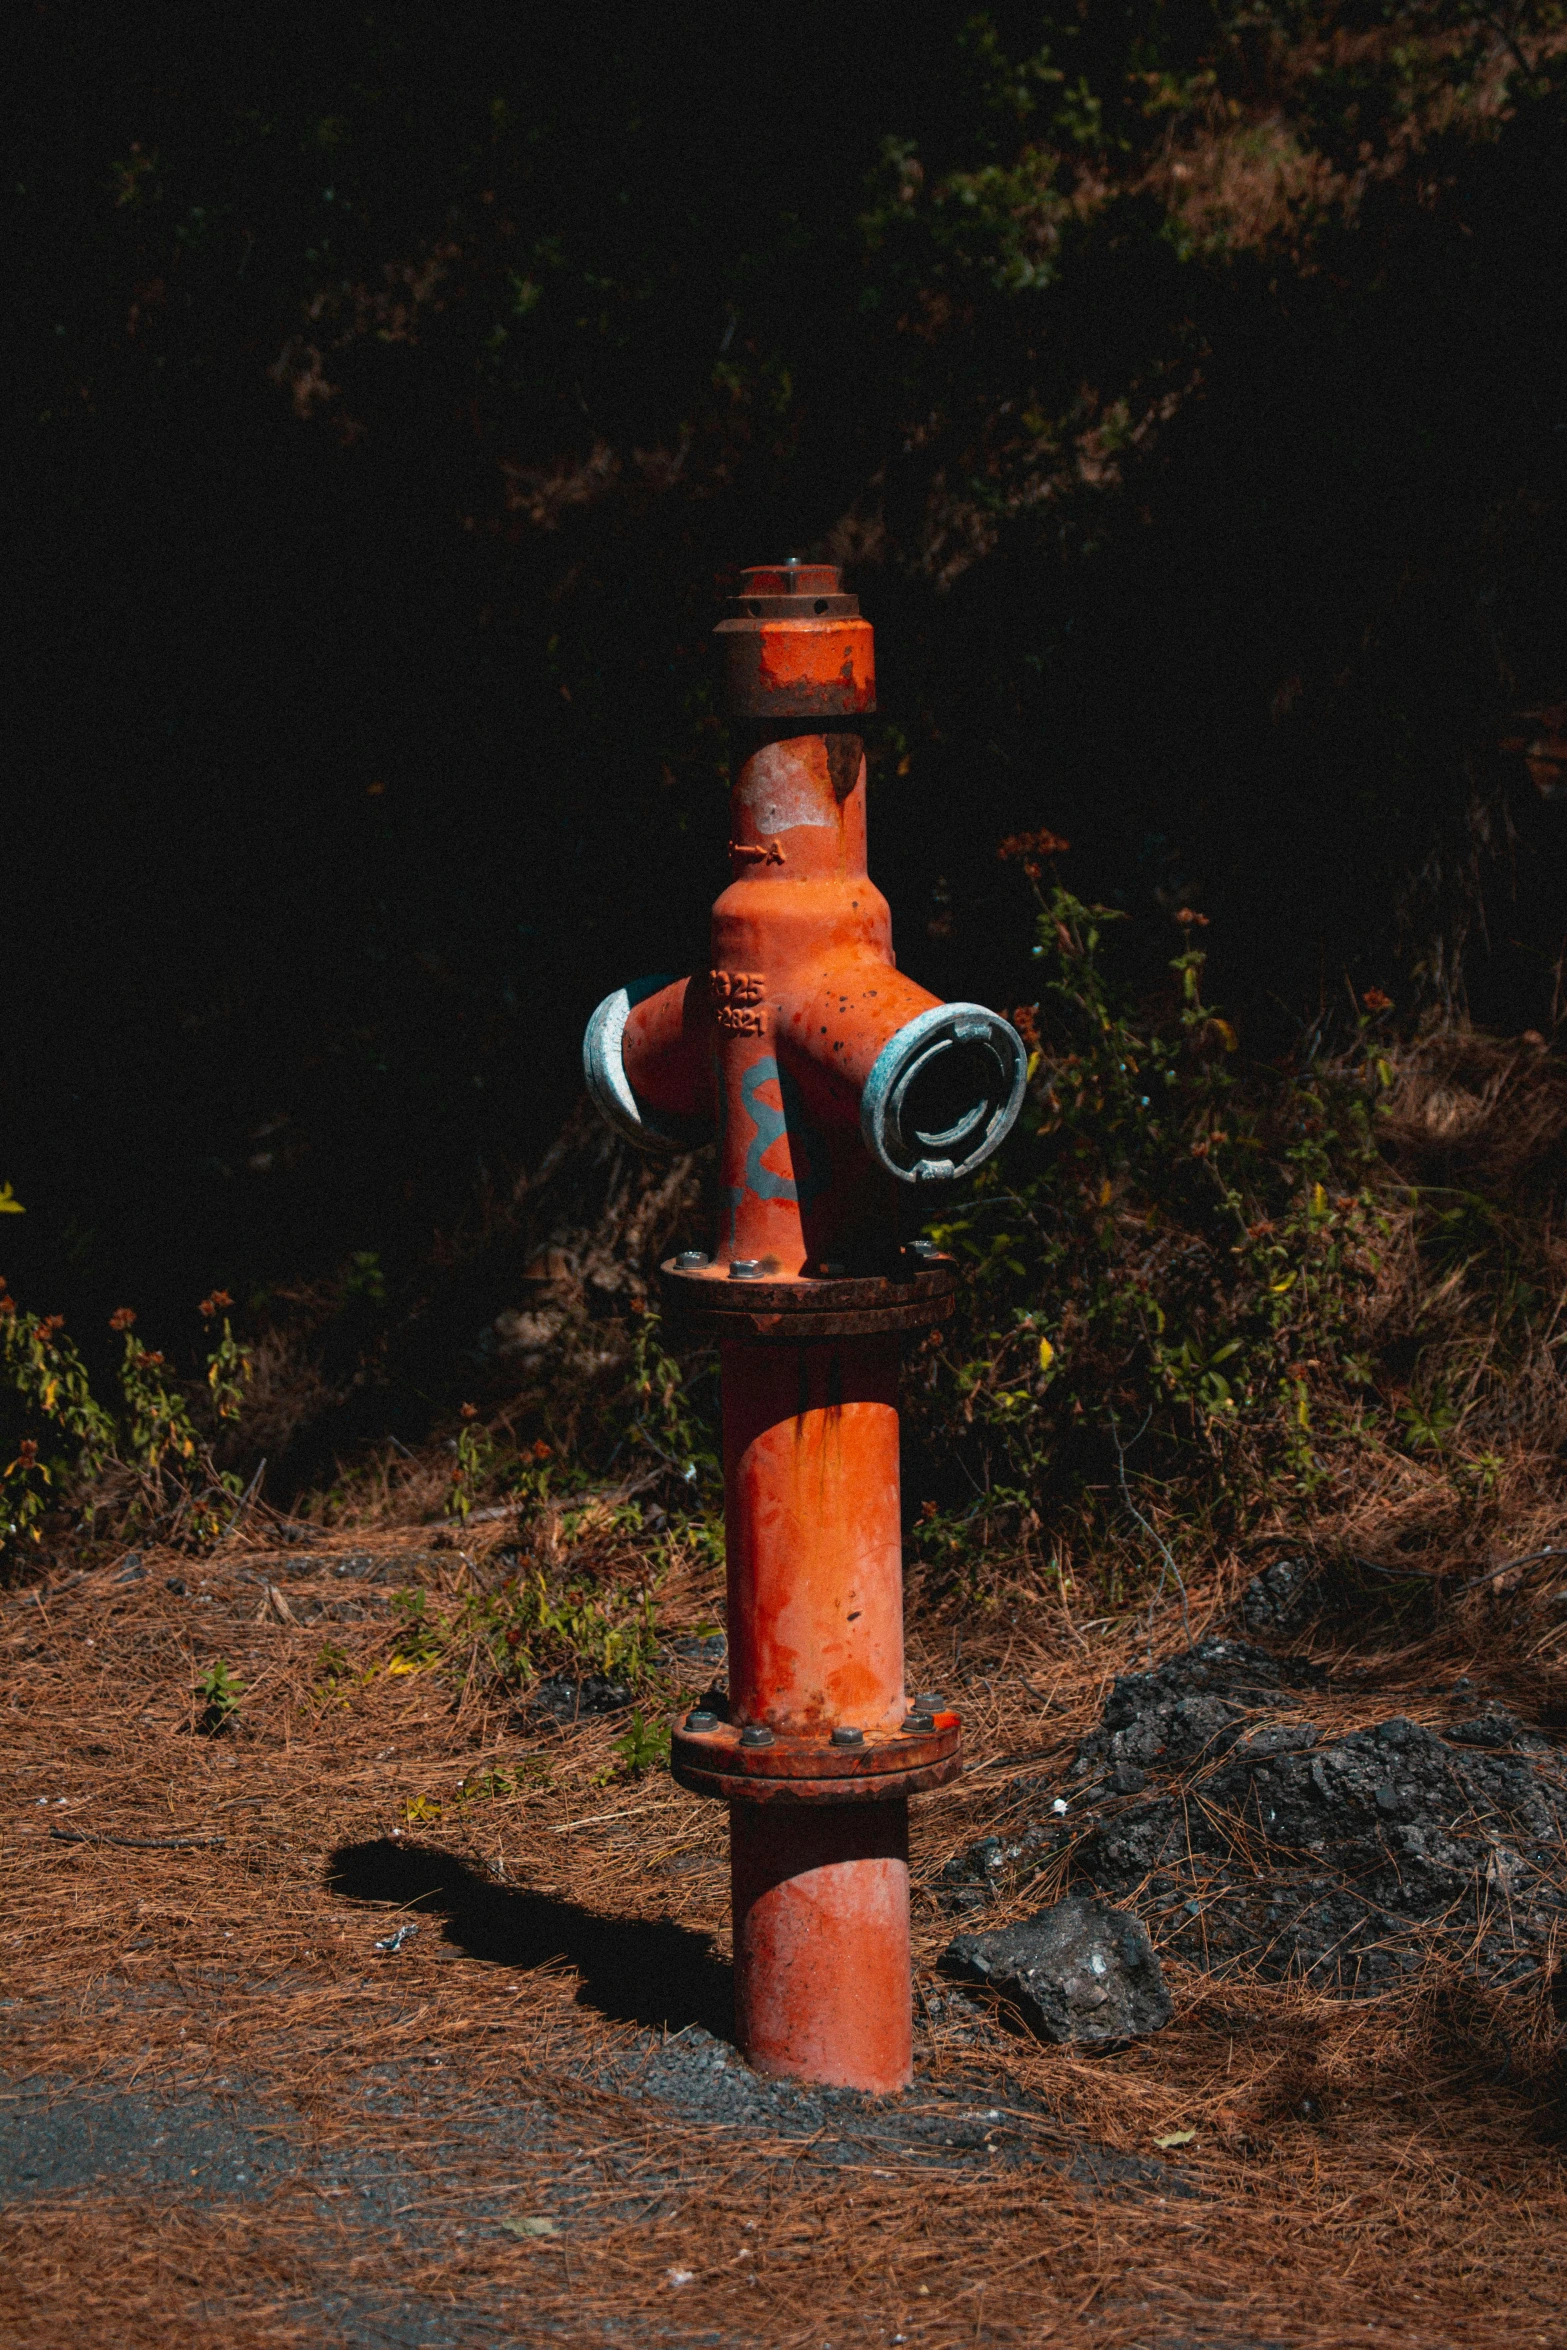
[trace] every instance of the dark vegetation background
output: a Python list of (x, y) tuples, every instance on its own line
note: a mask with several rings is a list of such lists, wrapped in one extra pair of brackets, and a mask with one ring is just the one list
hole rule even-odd
[(724, 738), (713, 713), (706, 640), (724, 570), (790, 550), (841, 560), (879, 634), (872, 865), (893, 902), (902, 960), (931, 987), (1009, 1005), (1030, 995), (1031, 902), (1002, 836), (1045, 824), (1071, 839), (1071, 888), (1130, 913), (1125, 950), (1151, 989), (1165, 981), (1179, 908), (1208, 915), (1206, 984), (1253, 1056), (1287, 1053), (1380, 987), (1406, 1029), (1455, 1019), (1550, 1036), (1559, 1013), (1563, 844), (1551, 708), (1567, 700), (1567, 184), (1561, 11), (1544, 7), (1128, 5), (893, 12), (800, 3), (786, 12), (397, 6), (208, 14), (43, 4), (9, 10), (9, 698), (0, 1170), (28, 1211), (0, 1226), (11, 1289), (99, 1346), (126, 1301), (150, 1337), (187, 1350), (201, 1293), (224, 1283), (257, 1329), (304, 1291), (372, 1302), (496, 1219), (573, 1104), (584, 1015), (619, 978), (692, 960), (722, 871)]

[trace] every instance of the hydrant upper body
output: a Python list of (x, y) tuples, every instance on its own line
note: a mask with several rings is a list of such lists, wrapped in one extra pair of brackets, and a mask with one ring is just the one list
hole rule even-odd
[(735, 1262), (770, 1278), (883, 1269), (898, 1232), (898, 1190), (970, 1174), (1008, 1131), (1022, 1100), (1027, 1058), (1013, 1028), (981, 1005), (945, 1004), (897, 970), (888, 904), (867, 873), (866, 766), (859, 722), (875, 707), (872, 632), (827, 565), (751, 570), (735, 612), (721, 624), (736, 752), (729, 835), (731, 882), (713, 907), (711, 965), (689, 979), (608, 999), (590, 1025), (585, 1055), (589, 1084), (609, 1118), (647, 1147), (684, 1148), (717, 1126), (721, 1210), (711, 1278), (724, 1279)]
[(874, 2089), (901, 2087), (911, 2066), (906, 1797), (953, 1776), (960, 1764), (956, 1715), (909, 1712), (904, 1689), (896, 1380), (902, 1338), (951, 1312), (953, 1268), (899, 1233), (901, 1203), (977, 1167), (1011, 1127), (1026, 1085), (1026, 1053), (1012, 1026), (980, 1005), (943, 1004), (896, 969), (888, 905), (868, 876), (863, 717), (874, 708), (872, 633), (831, 567), (793, 563), (750, 571), (719, 631), (735, 750), (729, 837), (731, 880), (713, 907), (710, 965), (690, 979), (617, 991), (594, 1014), (583, 1049), (589, 1085), (610, 1122), (648, 1148), (683, 1149), (717, 1131), (718, 1213), (714, 1246), (663, 1267), (664, 1299), (688, 1328), (722, 1345), (729, 1657), (728, 1719), (702, 1714), (676, 1724), (673, 1765), (682, 1783), (731, 1805), (739, 2042), (759, 2068)]

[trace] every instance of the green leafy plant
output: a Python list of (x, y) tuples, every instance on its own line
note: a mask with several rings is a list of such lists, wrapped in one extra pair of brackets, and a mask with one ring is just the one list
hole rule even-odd
[(620, 1774), (633, 1780), (668, 1762), (671, 1745), (671, 1731), (668, 1723), (646, 1719), (640, 1710), (633, 1710), (629, 1727), (621, 1737), (614, 1741), (612, 1751), (617, 1758)]
[(455, 1459), (445, 1506), (447, 1515), (465, 1523), (474, 1506), (476, 1495), (495, 1460), (495, 1447), (486, 1430), (480, 1425), (476, 1406), (465, 1403), (460, 1408), (460, 1426), (454, 1442)]
[(324, 1643), (316, 1658), (311, 1675), (312, 1688), (327, 1697), (335, 1696), (345, 1683), (358, 1677), (346, 1652), (337, 1644), (329, 1640)]
[(200, 1303), (199, 1312), (209, 1325), (216, 1321), (219, 1328), (206, 1357), (206, 1381), (215, 1418), (220, 1422), (235, 1422), (241, 1417), (245, 1392), (252, 1370), (252, 1351), (236, 1342), (226, 1311), (233, 1302), (227, 1291), (218, 1289)]
[(14, 1450), (0, 1473), (0, 1546), (40, 1540), (45, 1512), (77, 1498), (111, 1508), (126, 1526), (158, 1532), (168, 1540), (210, 1541), (232, 1518), (242, 1485), (234, 1472), (217, 1467), (211, 1449), (221, 1428), (239, 1417), (251, 1365), (250, 1351), (237, 1342), (223, 1309), (233, 1301), (217, 1291), (199, 1309), (208, 1321), (222, 1317), (204, 1363), (204, 1427), (195, 1404), (162, 1352), (148, 1347), (136, 1336), (134, 1311), (121, 1307), (109, 1320), (121, 1343), (116, 1399), (108, 1404), (95, 1392), (86, 1364), (60, 1318), (22, 1311), (0, 1279), (0, 1413), (15, 1426)]
[(652, 1591), (590, 1584), (570, 1578), (553, 1589), (543, 1571), (538, 1569), (503, 1586), (500, 1591), (469, 1603), (462, 1628), (486, 1654), (503, 1677), (526, 1684), (550, 1669), (595, 1674), (635, 1686), (651, 1668), (657, 1645)]
[(570, 1576), (553, 1583), (542, 1567), (511, 1577), (495, 1591), (463, 1597), (448, 1616), (432, 1616), (423, 1590), (394, 1593), (393, 1606), (399, 1620), (388, 1670), (405, 1674), (453, 1662), (467, 1671), (476, 1661), (520, 1691), (547, 1673), (592, 1674), (638, 1686), (652, 1670), (658, 1648), (652, 1588), (646, 1581), (633, 1588)]
[(198, 1726), (207, 1735), (219, 1734), (227, 1728), (240, 1709), (247, 1685), (236, 1676), (224, 1658), (218, 1657), (194, 1682), (194, 1694), (203, 1707)]
[(449, 1644), (450, 1628), (444, 1621), (432, 1618), (428, 1610), (427, 1594), (421, 1589), (401, 1589), (393, 1593), (392, 1605), (398, 1624), (393, 1643), (391, 1669), (405, 1672), (426, 1669), (439, 1662)]
[(365, 1305), (377, 1306), (385, 1303), (387, 1295), (386, 1279), (378, 1253), (374, 1251), (355, 1251), (350, 1259), (347, 1270), (343, 1277), (343, 1294), (346, 1299), (358, 1301)]
[(927, 1366), (920, 1403), (929, 1448), (959, 1465), (967, 1498), (937, 1496), (917, 1527), (922, 1554), (951, 1566), (1002, 1531), (1038, 1538), (1052, 1504), (1097, 1493), (1100, 1507), (1130, 1509), (1130, 1479), (1187, 1480), (1233, 1517), (1283, 1492), (1308, 1493), (1320, 1475), (1320, 1411), (1340, 1409), (1328, 1368), (1351, 1347), (1378, 1270), (1384, 1222), (1376, 1191), (1375, 1109), (1384, 1081), (1360, 1029), (1339, 1059), (1246, 1066), (1234, 1027), (1203, 993), (1202, 917), (1182, 908), (1165, 991), (1139, 1000), (1112, 978), (1106, 950), (1118, 912), (1081, 901), (1054, 874), (1065, 843), (1042, 831), (1002, 844), (1034, 883), (1039, 999), (1013, 1015), (1031, 1046), (1029, 1100), (1016, 1138), (930, 1233), (960, 1259), (966, 1276), (960, 1314)]
[(639, 1501), (629, 1500), (618, 1503), (596, 1501), (562, 1511), (558, 1521), (558, 1537), (563, 1547), (570, 1548), (590, 1539), (611, 1540), (618, 1536), (630, 1536), (641, 1532), (645, 1514)]
[(717, 1435), (716, 1382), (713, 1363), (672, 1356), (664, 1346), (662, 1317), (651, 1306), (636, 1316), (627, 1386), (631, 1402), (630, 1433), (658, 1460), (675, 1470), (693, 1496), (707, 1496), (721, 1489), (722, 1471)]

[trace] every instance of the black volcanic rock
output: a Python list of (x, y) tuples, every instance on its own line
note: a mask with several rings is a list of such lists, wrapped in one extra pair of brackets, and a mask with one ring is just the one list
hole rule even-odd
[(1367, 1993), (1384, 1989), (1419, 1963), (1437, 1940), (1463, 1952), (1489, 1978), (1505, 1982), (1529, 1975), (1567, 1912), (1567, 1793), (1558, 1759), (1546, 1741), (1518, 1733), (1516, 1751), (1455, 1743), (1397, 1716), (1314, 1749), (1274, 1752), (1239, 1746), (1183, 1795), (1164, 1794), (1121, 1811), (1095, 1828), (1073, 1854), (1073, 1878), (1116, 1898), (1135, 1898), (1165, 1947), (1202, 1964), (1241, 1959), (1265, 1975), (1301, 1974), (1310, 1980)]
[(1325, 1742), (1306, 1713), (1325, 1679), (1317, 1670), (1234, 1641), (1212, 1640), (1114, 1684), (1099, 1727), (1083, 1740), (1067, 1781), (1071, 1810), (1056, 1815), (1057, 1790), (1044, 1780), (1025, 1791), (1030, 1808), (1006, 1838), (991, 1837), (956, 1856), (943, 1873), (943, 1906), (961, 1911), (1016, 1893), (1048, 1868), (1077, 1891), (1136, 1906), (1160, 1950), (1208, 1967), (1240, 1965), (1268, 1977), (1296, 1976), (1364, 1995), (1390, 1987), (1437, 1949), (1455, 1954), (1487, 1980), (1507, 1984), (1531, 1978), (1567, 1920), (1567, 1777), (1559, 1747), (1492, 1704), (1438, 1732), (1398, 1716)]
[(1244, 1642), (1214, 1638), (1179, 1653), (1150, 1672), (1117, 1677), (1104, 1708), (1100, 1727), (1083, 1740), (1070, 1777), (1091, 1780), (1122, 1767), (1167, 1770), (1228, 1751), (1250, 1716), (1261, 1710), (1293, 1708), (1303, 1691), (1322, 1686), (1324, 1677), (1318, 1670), (1293, 1660), (1276, 1658)]
[(991, 1933), (956, 1937), (942, 1958), (943, 1970), (960, 1980), (995, 1990), (1041, 2037), (1091, 2046), (1117, 2043), (1161, 2029), (1170, 2020), (1171, 2004), (1146, 1928), (1135, 1915), (1090, 1898), (1071, 1897), (1014, 1926)]

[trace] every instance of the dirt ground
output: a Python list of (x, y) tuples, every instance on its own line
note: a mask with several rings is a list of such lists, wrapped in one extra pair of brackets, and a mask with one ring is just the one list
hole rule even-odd
[[(725, 1823), (658, 1772), (627, 1778), (612, 1747), (623, 1720), (527, 1732), (505, 1696), (437, 1670), (390, 1671), (392, 1590), (456, 1588), (485, 1569), (478, 1552), (434, 1548), (428, 1528), (327, 1535), (289, 1547), (265, 1528), (203, 1561), (151, 1551), (7, 1595), (0, 1624), (6, 1718), (0, 2185), (0, 2338), (13, 2345), (443, 2345), (608, 2342), (793, 2346), (1048, 2344), (1180, 2350), (1567, 2345), (1567, 2100), (1546, 1988), (1502, 1996), (1437, 1963), (1388, 1996), (1358, 2001), (1166, 1963), (1175, 2019), (1158, 2037), (1093, 2058), (1031, 2043), (939, 1978), (935, 1961), (958, 1925), (934, 1891), (945, 1860), (1016, 1812), (1015, 1786), (1066, 1769), (1112, 1678), (1180, 1640), (1179, 1618), (1076, 1624), (1064, 1607), (913, 1615), (910, 1687), (941, 1687), (966, 1716), (967, 1774), (915, 1806), (918, 2085), (900, 2102), (766, 2088), (729, 2049)], [(1363, 1670), (1354, 1704), (1432, 1719), (1432, 1686), (1460, 1671), (1506, 1704), (1538, 1699), (1539, 1671), (1476, 1614)], [(192, 1682), (220, 1654), (247, 1685), (235, 1720), (203, 1735)], [(670, 1639), (715, 1615), (714, 1592), (667, 1592), (660, 1624)], [(1219, 1582), (1191, 1595), (1195, 1631), (1217, 1620)], [(997, 1925), (1038, 1905), (1039, 1889), (982, 1920)], [(329, 1638), (354, 1665), (322, 1678)]]

